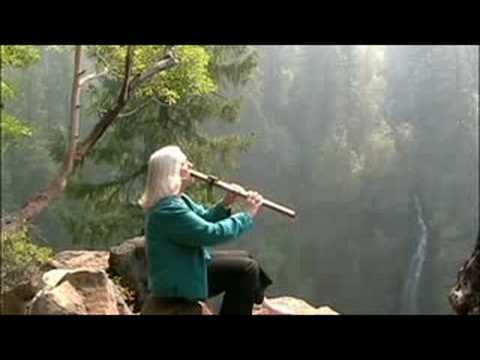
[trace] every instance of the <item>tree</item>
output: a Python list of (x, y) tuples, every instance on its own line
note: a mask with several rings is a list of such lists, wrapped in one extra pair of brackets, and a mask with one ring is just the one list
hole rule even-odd
[[(214, 46), (201, 48), (209, 56), (207, 73), (215, 87), (214, 91), (196, 92), (192, 91), (169, 103), (155, 93), (138, 95), (135, 100), (138, 107), (121, 115), (115, 127), (105, 134), (102, 142), (98, 144), (75, 177), (71, 179), (67, 192), (68, 197), (77, 201), (62, 211), (61, 216), (77, 244), (88, 242), (88, 246), (102, 246), (140, 233), (142, 227), (144, 214), (135, 203), (142, 191), (149, 157), (154, 150), (164, 145), (174, 143), (180, 145), (197, 167), (204, 171), (217, 173), (232, 164), (233, 155), (248, 148), (249, 141), (235, 135), (215, 136), (214, 131), (207, 132), (204, 125), (230, 124), (238, 119), (239, 96), (229, 94), (234, 92), (232, 88), (238, 87), (237, 92), (248, 82), (256, 65), (256, 53), (248, 47), (234, 46)], [(93, 90), (92, 94), (93, 108), (102, 108), (114, 89), (107, 87)], [(201, 183), (192, 190), (196, 196), (207, 203), (213, 201), (210, 194)], [(54, 152), (60, 157), (62, 144)]]
[[(137, 91), (146, 94), (156, 92), (168, 102), (175, 102), (189, 92), (198, 93), (213, 91), (213, 84), (207, 75), (208, 57), (200, 48), (186, 46), (179, 49), (184, 65), (179, 67), (177, 71), (167, 74), (160, 79), (155, 76), (173, 67), (178, 61), (173, 55), (171, 47), (153, 47), (141, 48), (136, 55), (134, 46), (120, 47), (103, 47), (94, 49), (96, 57), (107, 67), (103, 72), (84, 75), (85, 70), (81, 69), (82, 48), (78, 46), (75, 52), (75, 68), (72, 95), (71, 122), (68, 145), (65, 152), (62, 165), (58, 173), (45, 190), (39, 192), (32, 197), (15, 217), (16, 220), (8, 225), (5, 230), (18, 228), (22, 222), (31, 221), (54, 199), (64, 191), (68, 178), (83, 161), (106, 131), (135, 97)], [(85, 83), (101, 76), (109, 74), (110, 80), (117, 89), (116, 97), (107, 101), (107, 106), (101, 114), (100, 119), (84, 140), (80, 142), (78, 130), (79, 117), (79, 103), (80, 89)], [(188, 72), (191, 67), (194, 71)]]

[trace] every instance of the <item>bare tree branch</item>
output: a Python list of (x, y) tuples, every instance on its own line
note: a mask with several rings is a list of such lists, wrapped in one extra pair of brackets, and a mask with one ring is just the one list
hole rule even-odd
[(99, 60), (104, 66), (106, 68), (110, 67), (109, 66), (108, 61), (102, 56), (98, 50), (97, 48), (95, 51), (95, 58)]
[[(65, 166), (65, 176), (69, 176), (72, 171), (74, 166), (74, 158), (76, 150), (80, 136), (80, 106), (81, 84), (81, 75), (75, 71), (74, 73), (78, 75), (74, 79), (73, 84), (71, 100), (71, 122), (70, 137), (69, 148), (64, 156), (67, 160), (67, 166)], [(75, 70), (81, 67), (82, 50), (82, 46), (76, 46), (75, 51), (75, 64), (74, 66)]]
[(152, 66), (152, 67), (136, 78), (134, 79), (130, 85), (130, 90), (133, 91), (158, 73), (168, 69), (172, 67), (178, 63), (178, 60), (169, 52), (167, 55)]
[(148, 101), (134, 109), (126, 113), (122, 113), (118, 115), (118, 118), (122, 118), (132, 116), (138, 113), (146, 107), (152, 102), (150, 100)]
[(126, 55), (122, 87), (116, 103), (113, 107), (105, 113), (84, 141), (79, 146), (77, 154), (77, 158), (82, 161), (99, 139), (118, 116), (126, 104), (129, 99), (129, 93), (128, 89), (130, 83), (131, 71), (133, 67), (133, 60), (134, 54), (132, 46), (128, 46)]
[(99, 73), (93, 73), (83, 77), (83, 78), (80, 79), (79, 86), (82, 86), (87, 82), (95, 79), (106, 75), (108, 73), (108, 69), (105, 69), (105, 70)]
[(131, 75), (133, 66), (134, 52), (134, 46), (128, 46), (127, 49), (125, 65), (124, 72), (124, 77), (121, 92), (118, 101), (118, 103), (125, 105), (128, 100), (130, 96), (130, 91)]
[(156, 103), (161, 106), (167, 107), (171, 107), (171, 105), (163, 101), (159, 98), (157, 97), (153, 97), (152, 100)]

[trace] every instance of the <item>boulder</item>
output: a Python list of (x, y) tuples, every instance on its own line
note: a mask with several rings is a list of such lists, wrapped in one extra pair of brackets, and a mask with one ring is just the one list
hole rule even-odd
[(53, 269), (68, 269), (85, 268), (103, 270), (107, 270), (109, 253), (106, 251), (63, 251), (58, 253), (45, 265), (41, 267), (36, 266), (32, 268), (20, 283), (16, 284), (14, 288), (4, 291), (1, 298), (2, 302), (1, 306), (2, 314), (24, 314), (27, 310), (26, 306), (28, 305), (37, 293), (52, 281), (51, 276), (59, 276), (60, 273), (64, 275), (62, 271), (58, 272), (54, 271), (47, 271)]
[(41, 290), (43, 286), (41, 269), (37, 269), (34, 271), (30, 272), (27, 277), (14, 287), (10, 289), (3, 289), (1, 296), (0, 313), (8, 315), (20, 315), (24, 314), (27, 306), (37, 292)]
[(294, 297), (278, 297), (280, 298), (265, 299), (262, 305), (253, 310), (253, 315), (340, 315), (328, 306), (323, 306), (316, 308), (305, 301)]
[(84, 251), (80, 250), (76, 251), (72, 250), (58, 252), (48, 263), (49, 267), (55, 269), (67, 269), (86, 268), (100, 270), (106, 270), (110, 264), (108, 263), (110, 254), (106, 251)]
[(44, 288), (38, 292), (29, 305), (27, 311), (28, 314), (43, 314), (86, 315), (92, 314), (101, 315), (110, 315), (131, 314), (131, 312), (121, 296), (117, 288), (109, 278), (104, 270), (85, 268), (80, 268), (76, 269), (60, 269), (52, 270), (44, 274), (43, 278)]
[(117, 246), (110, 248), (108, 273), (112, 276), (120, 276), (127, 287), (135, 292), (135, 298), (134, 311), (138, 312), (142, 307), (148, 294), (148, 282), (147, 263), (145, 249), (145, 241), (144, 237), (137, 237), (128, 240)]
[[(96, 314), (129, 315), (139, 313), (148, 295), (148, 279), (144, 237), (137, 237), (128, 240), (108, 251), (64, 251), (57, 254), (48, 264), (46, 273), (44, 269), (9, 291), (2, 294), (2, 313), (9, 314), (72, 314), (79, 315)], [(255, 306), (253, 315), (339, 315), (328, 306), (315, 307), (303, 300), (291, 297), (280, 297), (265, 300), (261, 306)], [(195, 314), (210, 315), (218, 313), (210, 300), (198, 303), (194, 310)], [(169, 307), (162, 310), (161, 313), (169, 314), (193, 313), (189, 308), (185, 313), (182, 308)], [(128, 298), (130, 302), (135, 301), (132, 311), (124, 300)], [(122, 289), (113, 282), (116, 277), (120, 278)], [(132, 301), (131, 290), (135, 293)]]
[(192, 302), (171, 302), (164, 299), (147, 297), (145, 302), (145, 306), (142, 308), (141, 315), (215, 315), (206, 303), (202, 301)]

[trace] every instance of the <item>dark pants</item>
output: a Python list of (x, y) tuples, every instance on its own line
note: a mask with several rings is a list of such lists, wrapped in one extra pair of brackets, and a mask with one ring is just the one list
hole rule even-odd
[(251, 315), (254, 303), (260, 304), (263, 301), (265, 289), (272, 284), (272, 280), (268, 277), (258, 263), (248, 252), (239, 250), (212, 251), (212, 259), (208, 267), (208, 273), (209, 297), (214, 297), (224, 292), (220, 315), (238, 314), (239, 315)]
[[(273, 282), (265, 273), (258, 263), (248, 252), (239, 250), (228, 250), (226, 251), (216, 251), (212, 252), (212, 259), (208, 266), (208, 298), (213, 297), (224, 293), (223, 301), (221, 306), (220, 315), (251, 315), (254, 303), (260, 304), (263, 301), (265, 289)], [(149, 296), (144, 305), (141, 312), (143, 314), (201, 314), (201, 307), (198, 302), (177, 298), (160, 298)]]

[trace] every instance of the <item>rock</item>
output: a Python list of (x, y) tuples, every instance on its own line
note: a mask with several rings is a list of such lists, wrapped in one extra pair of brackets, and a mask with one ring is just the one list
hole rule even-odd
[(110, 251), (108, 272), (113, 276), (120, 276), (125, 283), (126, 286), (135, 292), (135, 298), (134, 311), (138, 312), (142, 307), (148, 294), (148, 282), (147, 263), (145, 249), (145, 241), (144, 237), (137, 237), (128, 240), (117, 246), (111, 248)]
[[(64, 269), (71, 269), (86, 268), (94, 270), (107, 270), (109, 265), (109, 259), (110, 253), (107, 251), (64, 251), (57, 254), (49, 263), (50, 267), (55, 269), (44, 274), (43, 281), (47, 286), (54, 287), (63, 276), (72, 271), (67, 271)], [(121, 293), (117, 286), (114, 285), (116, 300), (117, 298), (117, 307), (120, 314), (130, 314), (132, 313)]]
[[(23, 314), (27, 311), (26, 307), (40, 290), (46, 286), (53, 287), (55, 282), (58, 282), (64, 274), (64, 269), (86, 268), (100, 270), (106, 270), (108, 267), (108, 262), (109, 252), (105, 251), (64, 251), (55, 255), (44, 267), (36, 269), (32, 274), (28, 274), (27, 279), (23, 281), (12, 289), (2, 294), (2, 314)], [(51, 271), (43, 272), (51, 269), (57, 269)]]
[(327, 306), (316, 308), (309, 304), (303, 300), (291, 297), (278, 297), (280, 298), (269, 299), (265, 299), (264, 303), (258, 308), (253, 310), (253, 315), (337, 315), (339, 314)]
[(42, 281), (44, 285), (44, 287), (52, 288), (56, 286), (63, 278), (65, 275), (70, 273), (74, 271), (74, 269), (55, 269), (47, 272), (43, 274), (42, 279)]
[(460, 269), (457, 275), (457, 280), (454, 287), (450, 290), (448, 298), (450, 305), (457, 314), (462, 315), (480, 315), (480, 238), (477, 241), (477, 246), (471, 256)]
[(172, 302), (165, 299), (152, 297), (147, 297), (144, 305), (141, 311), (141, 315), (214, 315), (214, 314), (206, 302), (202, 301), (184, 302)]
[(214, 315), (214, 312), (210, 308), (206, 302), (200, 302), (200, 305), (202, 309), (201, 315)]
[[(39, 271), (27, 281), (2, 295), (2, 313), (9, 314), (66, 314), (85, 315), (89, 314), (114, 315), (129, 315), (139, 313), (148, 295), (148, 279), (144, 237), (137, 237), (128, 240), (118, 246), (112, 247), (109, 252), (105, 251), (64, 251), (57, 254), (49, 263), (47, 272)], [(280, 297), (272, 299), (267, 299), (262, 306), (254, 308), (253, 315), (336, 315), (339, 314), (327, 306), (316, 308), (301, 299), (290, 297)], [(209, 302), (199, 302), (195, 309), (195, 313), (199, 315), (214, 315), (216, 311)], [(133, 312), (128, 306), (124, 296), (130, 298), (130, 290), (134, 291), (135, 302)], [(165, 309), (164, 313), (182, 314), (183, 309)], [(123, 289), (117, 286), (112, 280), (119, 276)]]
[(33, 300), (29, 308), (28, 314), (39, 315), (82, 315), (87, 314), (86, 308), (82, 303), (82, 298), (76, 290), (69, 282), (65, 282), (63, 285), (47, 291), (41, 291)]
[(76, 251), (68, 250), (56, 254), (54, 258), (50, 260), (48, 264), (51, 268), (58, 269), (68, 269), (85, 268), (101, 270), (107, 270), (109, 263), (109, 252), (105, 251)]
[(133, 313), (131, 309), (130, 309), (120, 291), (116, 285), (115, 288), (115, 293), (117, 304), (117, 308), (120, 315), (132, 315)]
[(39, 269), (36, 271), (29, 274), (29, 278), (24, 280), (13, 288), (2, 292), (0, 308), (1, 314), (18, 315), (24, 315), (28, 304), (33, 298), (38, 291), (40, 291), (43, 286), (42, 275)]
[(60, 269), (50, 271), (44, 274), (43, 279), (45, 286), (42, 290), (38, 292), (28, 307), (28, 314), (46, 314), (85, 315), (89, 314), (110, 315), (131, 314), (112, 281), (108, 277), (105, 271), (96, 269), (82, 268), (77, 269)]

